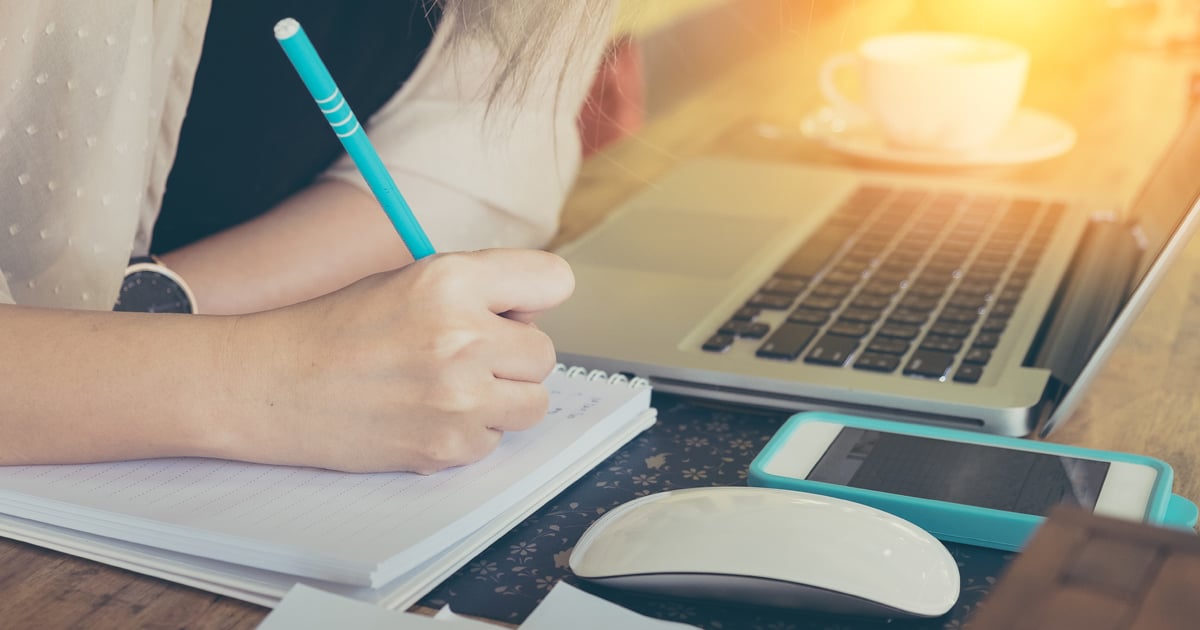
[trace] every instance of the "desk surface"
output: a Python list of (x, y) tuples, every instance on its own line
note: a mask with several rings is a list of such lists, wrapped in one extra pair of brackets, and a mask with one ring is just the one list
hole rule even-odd
[[(762, 121), (790, 130), (818, 101), (812, 78), (822, 57), (868, 34), (895, 28), (897, 16), (860, 11), (852, 20), (808, 30), (734, 67), (648, 125), (642, 132), (587, 161), (568, 203), (558, 244), (579, 235), (602, 217), (606, 210), (690, 155), (730, 153), (812, 163), (851, 164), (844, 158), (793, 135), (769, 141), (754, 131)], [(1072, 420), (1050, 438), (1058, 442), (1141, 453), (1167, 460), (1177, 471), (1176, 492), (1200, 502), (1200, 422), (1200, 389), (1195, 386), (1200, 369), (1200, 310), (1200, 241), (1195, 241), (1169, 273)], [(1057, 114), (1077, 124), (1080, 141), (1068, 155), (1038, 165), (1012, 170), (971, 172), (963, 176), (1048, 184), (1084, 191), (1118, 205), (1128, 205), (1180, 123), (1185, 110), (1188, 80), (1200, 65), (1196, 53), (1120, 50), (1082, 68), (1034, 77), (1025, 103)], [(263, 608), (15, 542), (0, 539), (0, 627), (135, 627), (252, 628), (268, 612)], [(739, 483), (757, 441), (782, 415), (765, 415), (751, 436), (724, 435), (722, 448), (749, 456), (723, 465), (689, 467), (678, 452), (674, 476), (691, 484)], [(472, 575), (470, 566), (426, 601), (453, 600), (455, 585), (475, 578), (496, 598), (511, 597), (501, 576), (490, 574), (485, 560)], [(632, 495), (662, 489), (660, 482), (649, 477), (614, 479), (603, 465), (590, 483), (616, 483)], [(715, 429), (754, 422), (743, 410), (704, 410)], [(656, 403), (684, 406), (665, 415), (684, 425), (699, 418), (686, 400), (659, 396)], [(1000, 556), (986, 556), (978, 566), (984, 575)], [(653, 468), (657, 452), (643, 457), (638, 466)], [(664, 434), (687, 440), (672, 427), (664, 427)], [(660, 448), (664, 444), (635, 443), (631, 448)], [(562, 557), (548, 561), (562, 575)], [(681, 447), (704, 449), (706, 445), (684, 443)]]

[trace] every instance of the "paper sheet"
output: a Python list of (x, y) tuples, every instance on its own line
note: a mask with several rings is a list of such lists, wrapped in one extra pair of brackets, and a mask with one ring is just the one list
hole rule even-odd
[(521, 630), (562, 630), (566, 628), (573, 630), (677, 630), (696, 627), (682, 623), (660, 620), (644, 616), (560, 581), (521, 625)]
[(495, 630), (501, 626), (473, 620), (451, 614), (434, 617), (389, 610), (360, 601), (333, 594), (303, 585), (296, 585), (259, 626), (259, 630), (327, 630), (331, 628), (346, 630), (455, 630)]
[[(433, 617), (390, 610), (302, 585), (296, 585), (260, 626), (258, 630), (324, 630), (331, 627), (346, 630), (452, 630), (457, 627), (466, 630), (495, 630), (499, 626), (457, 615), (445, 608)], [(695, 626), (645, 617), (560, 581), (519, 628), (523, 630), (613, 630), (679, 630)]]

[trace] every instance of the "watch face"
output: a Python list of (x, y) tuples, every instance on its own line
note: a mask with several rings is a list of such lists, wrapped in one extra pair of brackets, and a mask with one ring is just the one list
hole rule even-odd
[(193, 313), (192, 305), (187, 295), (178, 283), (158, 271), (146, 269), (129, 272), (125, 277), (118, 300), (113, 310), (131, 312), (170, 313)]

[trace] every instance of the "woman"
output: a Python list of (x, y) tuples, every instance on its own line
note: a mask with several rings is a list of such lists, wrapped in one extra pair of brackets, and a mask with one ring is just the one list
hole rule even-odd
[[(579, 160), (573, 123), (603, 46), (609, 0), (445, 0), (403, 30), (381, 15), (426, 8), (420, 1), (219, 3), (211, 12), (207, 2), (127, 0), (97, 4), (1, 1), (0, 9), (0, 191), (0, 320), (0, 387), (7, 409), (0, 419), (0, 464), (47, 463), (167, 456), (205, 456), (339, 469), (431, 471), (479, 459), (494, 448), (503, 431), (527, 428), (544, 414), (547, 396), (540, 383), (554, 363), (551, 342), (528, 321), (569, 296), (573, 281), (565, 262), (545, 252), (515, 249), (441, 255), (410, 265), (410, 257), (350, 164), (322, 142), (335, 141), (279, 51), (263, 74), (242, 74), (241, 88), (276, 72), (293, 81), (295, 96), (245, 96), (221, 80), (242, 65), (262, 64), (267, 54), (233, 35), (274, 7), (300, 19), (320, 49), (436, 246), (443, 251), (542, 244), (554, 231), (557, 211)], [(126, 263), (154, 248), (172, 277), (189, 286), (200, 317), (107, 312), (120, 296)], [(386, 46), (407, 40), (415, 25), (428, 23), (427, 50), (408, 51), (412, 69), (377, 63), (405, 57)], [(311, 110), (310, 123), (282, 109), (293, 101)], [(244, 52), (206, 70), (224, 46)], [(355, 38), (327, 25), (356, 18)], [(357, 85), (374, 90), (373, 104), (359, 104)], [(382, 72), (394, 83), (381, 94), (374, 77)], [(135, 282), (124, 288), (131, 301), (142, 290)], [(367, 44), (344, 56), (341, 43)], [(163, 230), (150, 242), (160, 208)], [(260, 39), (274, 47), (269, 23)], [(237, 103), (231, 119), (219, 103)]]

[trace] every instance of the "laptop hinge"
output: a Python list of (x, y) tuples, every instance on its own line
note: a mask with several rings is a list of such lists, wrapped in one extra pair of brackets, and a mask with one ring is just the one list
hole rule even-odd
[(1079, 250), (1054, 299), (1051, 311), (1030, 353), (1029, 365), (1049, 369), (1061, 386), (1060, 392), (1065, 392), (1074, 383), (1091, 356), (1110, 328), (1125, 300), (1140, 251), (1129, 225), (1108, 221), (1093, 221), (1087, 228)]

